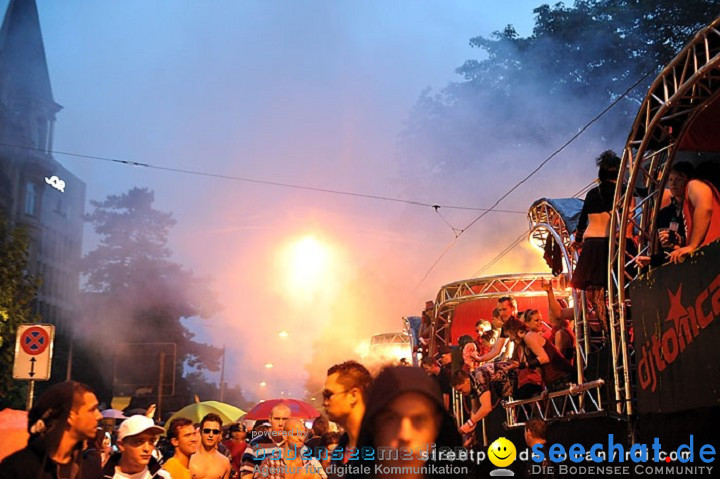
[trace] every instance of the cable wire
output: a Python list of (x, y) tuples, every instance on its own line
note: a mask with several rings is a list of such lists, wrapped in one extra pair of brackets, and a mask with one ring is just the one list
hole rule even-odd
[[(493, 259), (473, 274), (473, 277), (477, 277), (485, 271), (495, 264), (513, 249), (522, 242), (525, 237), (533, 230), (529, 228), (525, 231)], [(594, 180), (580, 190), (571, 197), (578, 198), (585, 194), (588, 190), (594, 186), (599, 181)]]
[[(487, 208), (450, 205), (433, 204), (420, 201), (354, 192), (330, 189), (280, 182), (222, 174), (210, 173), (194, 170), (161, 166), (148, 163), (100, 156), (82, 154), (56, 150), (45, 150), (35, 147), (14, 145), (0, 142), (0, 146), (11, 148), (34, 151), (50, 154), (62, 155), (77, 158), (101, 161), (125, 165), (198, 176), (250, 183), (330, 194), (347, 196), (392, 202), (402, 203), (414, 206), (429, 207), (436, 210), (440, 208), (490, 212)], [(522, 211), (492, 209), (495, 213), (526, 214)]]
[[(488, 208), (475, 218), (457, 234), (455, 239), (450, 247), (454, 246), (462, 235), (497, 206), (505, 199), (539, 171), (550, 161), (561, 152), (618, 103), (653, 72), (655, 72), (655, 67), (646, 73), (587, 123), (575, 134), (560, 147), (544, 160), (533, 170), (529, 174), (514, 185)], [(420, 281), (415, 288), (419, 287), (449, 250), (447, 246), (425, 273)]]

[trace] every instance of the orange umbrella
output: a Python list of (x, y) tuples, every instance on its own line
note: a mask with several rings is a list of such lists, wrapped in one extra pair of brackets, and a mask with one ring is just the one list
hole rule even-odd
[(27, 429), (27, 411), (23, 411), (6, 408), (0, 411), (0, 461), (11, 454), (26, 447), (29, 436)]

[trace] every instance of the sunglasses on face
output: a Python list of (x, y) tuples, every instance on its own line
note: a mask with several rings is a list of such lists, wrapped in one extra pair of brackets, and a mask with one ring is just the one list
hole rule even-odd
[(348, 390), (333, 392), (329, 390), (323, 390), (322, 395), (325, 400), (329, 400), (334, 396), (340, 394), (349, 392), (348, 391)]
[(217, 429), (213, 429), (206, 428), (202, 429), (202, 431), (203, 434), (210, 434), (219, 435), (221, 432), (221, 430)]

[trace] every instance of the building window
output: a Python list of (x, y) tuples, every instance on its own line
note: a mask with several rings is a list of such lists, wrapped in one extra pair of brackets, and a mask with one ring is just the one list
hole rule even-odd
[(47, 120), (41, 117), (37, 117), (37, 148), (44, 152), (48, 151), (48, 137), (49, 131), (48, 124)]
[(25, 214), (32, 216), (36, 215), (35, 214), (35, 205), (37, 196), (36, 187), (34, 183), (30, 182), (26, 184), (25, 205)]

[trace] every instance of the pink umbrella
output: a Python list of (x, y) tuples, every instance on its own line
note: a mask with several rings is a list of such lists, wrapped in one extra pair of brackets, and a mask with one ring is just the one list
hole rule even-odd
[(128, 418), (123, 414), (123, 412), (116, 409), (107, 409), (102, 411), (102, 414), (103, 418), (110, 419), (124, 419)]
[(290, 416), (292, 417), (304, 419), (313, 419), (319, 416), (320, 414), (315, 408), (306, 402), (294, 399), (271, 399), (258, 404), (251, 409), (243, 419), (252, 420), (264, 420), (269, 419), (272, 408), (279, 403), (283, 403), (287, 404), (291, 412)]
[(0, 411), (0, 461), (11, 454), (26, 447), (29, 436), (27, 429), (27, 412), (7, 408)]

